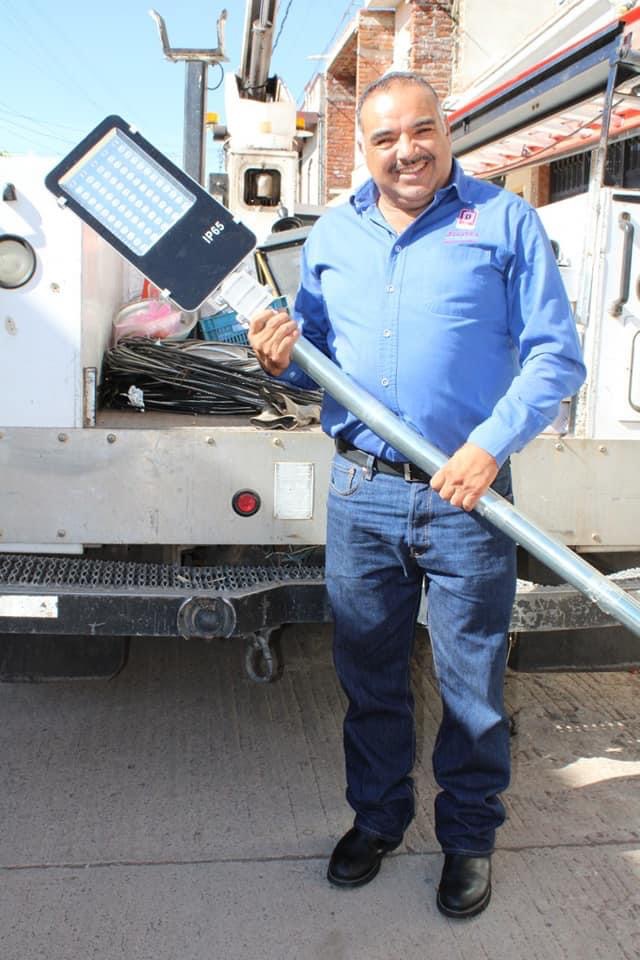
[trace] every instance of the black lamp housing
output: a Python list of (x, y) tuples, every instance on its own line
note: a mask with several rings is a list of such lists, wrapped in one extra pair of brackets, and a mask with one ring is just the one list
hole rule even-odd
[(195, 311), (219, 285), (253, 250), (256, 242), (255, 235), (197, 183), (174, 164), (120, 117), (113, 115), (106, 118), (73, 149), (45, 178), (46, 187), (81, 219), (90, 226), (167, 296), (185, 311)]

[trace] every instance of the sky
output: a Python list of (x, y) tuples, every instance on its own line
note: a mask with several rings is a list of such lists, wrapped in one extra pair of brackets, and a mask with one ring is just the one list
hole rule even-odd
[[(245, 0), (105, 0), (0, 0), (0, 150), (15, 154), (34, 153), (55, 158), (64, 156), (94, 127), (109, 114), (119, 114), (160, 150), (181, 166), (186, 65), (165, 60), (156, 25), (148, 13), (151, 6), (165, 19), (171, 47), (216, 48), (217, 40), (216, 22), (223, 8), (227, 9), (224, 70), (235, 72), (240, 62), (245, 11)], [(322, 60), (307, 59), (325, 52), (362, 5), (362, 0), (280, 0), (275, 32), (276, 43), (269, 73), (280, 75), (298, 103), (312, 74), (322, 68)], [(207, 171), (222, 169), (220, 147), (207, 140)], [(224, 123), (223, 88), (208, 93), (208, 110), (219, 113)], [(221, 81), (222, 70), (215, 65), (208, 70), (208, 88), (216, 87)]]

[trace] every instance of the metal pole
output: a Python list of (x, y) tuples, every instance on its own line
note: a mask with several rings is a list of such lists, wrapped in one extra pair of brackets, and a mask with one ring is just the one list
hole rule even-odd
[[(480, 498), (475, 508), (477, 512), (553, 570), (565, 581), (574, 586), (616, 620), (640, 637), (640, 604), (615, 583), (609, 580), (567, 547), (539, 528), (521, 512), (492, 489)], [(430, 474), (435, 473), (448, 459), (443, 453), (404, 424), (382, 404), (351, 380), (330, 360), (308, 341), (301, 339), (294, 346), (292, 360), (340, 403), (365, 423), (376, 433), (415, 464)]]
[(170, 45), (167, 29), (163, 17), (154, 10), (148, 11), (156, 23), (165, 57), (172, 62), (185, 61), (187, 65), (185, 87), (183, 165), (184, 171), (200, 184), (204, 186), (205, 169), (205, 147), (204, 130), (207, 82), (207, 68), (209, 64), (226, 62), (227, 58), (224, 52), (224, 29), (227, 15), (226, 10), (222, 11), (217, 22), (218, 48), (197, 49), (191, 48), (175, 48)]
[[(563, 544), (550, 536), (491, 488), (480, 499), (474, 509), (508, 536), (557, 573), (562, 579), (575, 587), (616, 620), (640, 637), (640, 603)], [(290, 358), (320, 386), (382, 438), (429, 474), (435, 473), (448, 459), (444, 454), (396, 417), (390, 410), (365, 391), (310, 342), (301, 337), (294, 345)], [(248, 318), (269, 305), (273, 292), (259, 284), (244, 269), (237, 269), (228, 275), (217, 290), (219, 294), (241, 318)]]
[[(602, 189), (606, 167), (607, 151), (618, 67), (619, 51), (610, 63), (603, 103), (600, 138), (597, 149), (593, 152), (588, 195), (587, 222), (583, 247), (582, 266), (576, 311), (576, 322), (584, 338), (586, 330), (591, 322), (591, 312), (595, 285), (601, 269), (601, 247)], [(590, 385), (585, 382), (571, 402), (569, 425), (570, 431), (578, 436), (585, 436), (587, 431), (590, 404), (592, 399)], [(588, 367), (592, 364), (594, 346), (591, 346), (591, 358), (585, 357)]]
[(183, 167), (185, 172), (200, 184), (204, 186), (205, 168), (205, 141), (204, 137), (205, 123), (205, 108), (207, 77), (207, 63), (202, 61), (190, 60), (186, 62), (185, 89)]

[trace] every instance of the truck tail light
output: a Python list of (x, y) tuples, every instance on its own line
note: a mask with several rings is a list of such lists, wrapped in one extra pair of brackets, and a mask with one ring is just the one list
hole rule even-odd
[(248, 517), (253, 515), (261, 508), (261, 500), (258, 494), (251, 490), (246, 489), (238, 491), (233, 495), (232, 502), (233, 509), (239, 516)]

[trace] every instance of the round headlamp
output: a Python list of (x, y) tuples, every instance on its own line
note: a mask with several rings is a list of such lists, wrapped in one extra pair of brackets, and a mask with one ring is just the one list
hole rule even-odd
[(0, 235), (0, 287), (8, 289), (18, 288), (26, 284), (32, 277), (36, 268), (36, 254), (30, 243), (20, 236), (9, 234)]

